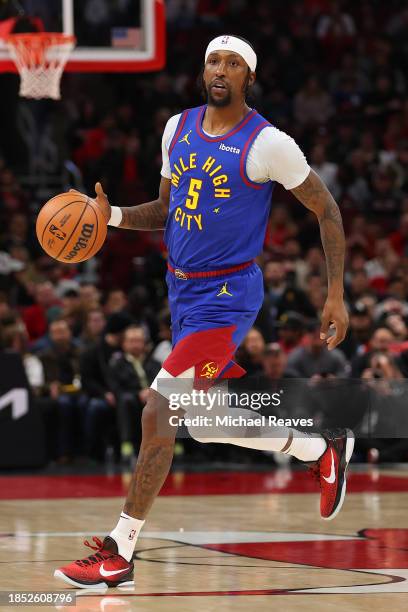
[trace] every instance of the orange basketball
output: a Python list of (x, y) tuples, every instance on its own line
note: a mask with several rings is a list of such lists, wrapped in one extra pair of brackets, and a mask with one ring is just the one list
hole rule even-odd
[(87, 260), (94, 256), (101, 248), (107, 236), (107, 221), (94, 200), (85, 195), (74, 192), (69, 192), (57, 195), (46, 203), (39, 213), (36, 224), (37, 237), (42, 247), (47, 254), (59, 261), (73, 264)]

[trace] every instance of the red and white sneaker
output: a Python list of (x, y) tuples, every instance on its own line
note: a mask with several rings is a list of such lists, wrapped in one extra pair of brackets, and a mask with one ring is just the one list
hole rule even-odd
[(97, 537), (92, 538), (96, 546), (92, 546), (87, 540), (83, 543), (96, 552), (84, 559), (75, 561), (54, 571), (54, 577), (59, 578), (72, 585), (81, 588), (97, 587), (98, 588), (105, 587), (130, 586), (134, 584), (133, 576), (134, 572), (134, 566), (133, 562), (129, 562), (118, 554), (118, 548), (116, 542), (110, 536), (106, 536), (103, 542)]
[(355, 439), (352, 431), (348, 429), (344, 429), (322, 434), (327, 443), (327, 448), (315, 465), (310, 468), (314, 476), (318, 481), (321, 489), (320, 508), (321, 517), (326, 520), (331, 520), (337, 515), (343, 504), (346, 491), (346, 471), (353, 452)]

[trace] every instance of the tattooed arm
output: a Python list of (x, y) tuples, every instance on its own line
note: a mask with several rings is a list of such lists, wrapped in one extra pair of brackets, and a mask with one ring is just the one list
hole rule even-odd
[[(122, 214), (122, 220), (119, 226), (120, 228), (136, 230), (151, 230), (164, 229), (168, 215), (171, 180), (162, 177), (161, 179), (158, 198), (154, 201), (131, 207), (125, 207), (121, 208)], [(96, 200), (104, 215), (108, 223), (111, 215), (111, 208), (107, 196), (103, 191), (101, 184), (97, 183), (95, 187), (96, 193)]]
[(299, 186), (291, 190), (299, 201), (316, 214), (320, 227), (320, 232), (326, 259), (328, 282), (328, 297), (322, 315), (321, 339), (326, 339), (330, 323), (335, 327), (336, 333), (327, 340), (328, 348), (333, 349), (344, 339), (348, 325), (348, 315), (343, 300), (343, 280), (345, 249), (345, 239), (341, 216), (338, 206), (327, 188), (317, 174), (312, 169), (305, 181)]

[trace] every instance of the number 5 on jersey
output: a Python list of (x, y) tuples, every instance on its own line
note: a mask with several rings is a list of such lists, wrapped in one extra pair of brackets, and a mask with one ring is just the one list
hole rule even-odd
[(201, 189), (202, 185), (202, 180), (191, 178), (188, 193), (189, 197), (186, 200), (185, 206), (193, 211), (197, 208)]

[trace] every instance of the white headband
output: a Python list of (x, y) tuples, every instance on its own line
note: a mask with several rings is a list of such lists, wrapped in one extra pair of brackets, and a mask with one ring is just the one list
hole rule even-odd
[(226, 35), (224, 36), (220, 36), (212, 40), (207, 47), (205, 55), (205, 61), (207, 61), (209, 54), (215, 51), (226, 50), (234, 52), (242, 57), (248, 65), (251, 71), (255, 71), (257, 63), (257, 58), (256, 54), (249, 44), (239, 38), (232, 36)]

